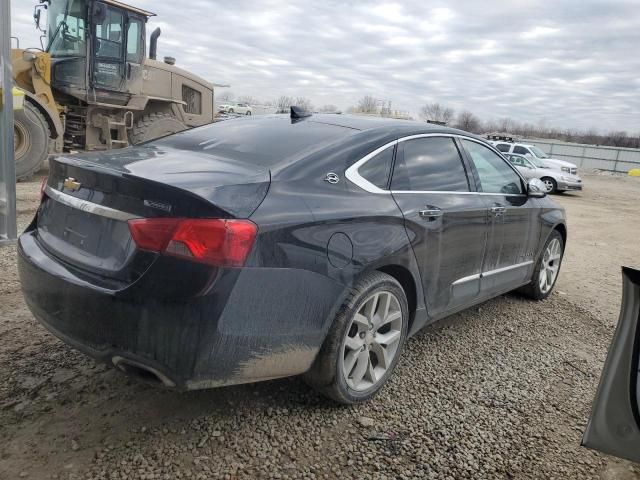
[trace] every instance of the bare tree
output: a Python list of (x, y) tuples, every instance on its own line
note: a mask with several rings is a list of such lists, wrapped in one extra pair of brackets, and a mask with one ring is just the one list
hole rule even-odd
[(294, 103), (292, 104), (306, 111), (311, 112), (314, 108), (312, 103), (310, 99), (303, 97), (297, 97)]
[(232, 91), (228, 90), (223, 90), (222, 92), (216, 95), (217, 100), (221, 102), (232, 102), (235, 97), (234, 93)]
[(277, 113), (288, 113), (289, 108), (290, 110), (291, 105), (294, 105), (294, 99), (291, 97), (283, 95), (278, 98), (275, 103), (277, 111)]
[(439, 103), (435, 102), (433, 103), (428, 103), (421, 107), (419, 114), (421, 118), (425, 121), (434, 121), (438, 122), (449, 123), (453, 120), (454, 116), (454, 111), (452, 108), (443, 106)]
[(319, 108), (319, 112), (326, 113), (334, 113), (339, 111), (338, 107), (332, 104), (326, 104)]
[(475, 133), (479, 133), (481, 129), (481, 123), (479, 119), (471, 112), (467, 111), (463, 111), (458, 114), (456, 121), (456, 128), (467, 131)]
[(356, 112), (365, 113), (378, 113), (378, 105), (379, 103), (377, 99), (370, 95), (366, 95), (359, 100), (355, 110)]
[(249, 105), (253, 105), (260, 104), (260, 100), (250, 95), (245, 95), (238, 97), (237, 102), (240, 103), (245, 103)]

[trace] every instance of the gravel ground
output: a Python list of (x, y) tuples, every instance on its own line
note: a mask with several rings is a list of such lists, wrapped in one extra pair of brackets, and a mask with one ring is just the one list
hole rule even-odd
[[(640, 180), (628, 178), (589, 175), (585, 193), (555, 197), (567, 208), (570, 223), (569, 246), (556, 293), (544, 302), (534, 303), (514, 294), (503, 296), (429, 327), (410, 340), (391, 382), (373, 402), (353, 407), (337, 407), (294, 379), (180, 394), (140, 384), (79, 354), (43, 330), (26, 309), (19, 291), (14, 248), (0, 249), (0, 269), (5, 273), (0, 288), (0, 478), (119, 479), (234, 478), (558, 478), (640, 478), (640, 470), (626, 463), (581, 448), (580, 441), (619, 309), (621, 265), (636, 259), (640, 225), (629, 221), (630, 215), (637, 217)], [(18, 184), (20, 227), (26, 227), (37, 204), (39, 181)]]

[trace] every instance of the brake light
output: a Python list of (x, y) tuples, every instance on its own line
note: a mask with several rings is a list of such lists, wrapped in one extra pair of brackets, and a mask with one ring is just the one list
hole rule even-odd
[(44, 199), (46, 195), (46, 194), (45, 190), (48, 182), (48, 177), (46, 176), (42, 178), (40, 188), (40, 201), (42, 202)]
[(146, 250), (189, 259), (216, 266), (222, 266), (235, 267), (244, 265), (246, 259), (253, 245), (257, 232), (257, 226), (248, 220), (201, 219), (160, 218), (128, 220), (131, 235), (138, 248)]

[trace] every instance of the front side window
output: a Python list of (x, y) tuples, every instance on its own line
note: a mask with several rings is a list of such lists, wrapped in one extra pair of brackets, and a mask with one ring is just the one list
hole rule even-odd
[(532, 168), (534, 168), (533, 167), (529, 161), (525, 158), (521, 156), (515, 155), (510, 155), (509, 158), (512, 164), (523, 167)]
[(482, 191), (487, 193), (510, 194), (523, 194), (523, 188), (520, 176), (497, 154), (486, 146), (470, 140), (463, 139), (462, 141), (465, 148), (469, 154), (477, 170), (480, 181)]
[(509, 152), (511, 145), (502, 143), (504, 144), (498, 144), (496, 147), (499, 151), (504, 152)]
[(399, 147), (392, 180), (392, 190), (403, 191), (436, 191), (469, 192), (469, 184), (461, 157), (453, 139), (448, 137), (427, 137), (401, 142), (402, 154)]
[(394, 147), (389, 147), (370, 159), (364, 164), (358, 168), (359, 175), (374, 185), (381, 189), (388, 189), (388, 185), (393, 159)]
[(546, 154), (542, 151), (542, 150), (535, 146), (531, 146), (530, 148), (534, 155), (535, 156), (538, 158), (542, 159), (546, 159), (551, 158)]
[(74, 56), (86, 56), (86, 25), (85, 21), (86, 11), (86, 4), (84, 0), (70, 0), (67, 2), (52, 2), (48, 9), (48, 24), (47, 28), (48, 44), (47, 52), (53, 57)]
[(515, 146), (513, 152), (513, 153), (523, 155), (531, 154), (527, 148), (520, 146)]
[(122, 56), (123, 34), (123, 14), (111, 8), (108, 8), (103, 22), (95, 26), (96, 31), (97, 45), (96, 55), (101, 58), (120, 59)]

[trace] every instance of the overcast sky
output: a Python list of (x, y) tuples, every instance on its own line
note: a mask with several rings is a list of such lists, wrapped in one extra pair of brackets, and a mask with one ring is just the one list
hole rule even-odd
[[(333, 104), (345, 109), (367, 93), (392, 102), (392, 108), (416, 112), (423, 103), (437, 101), (457, 109), (468, 109), (484, 119), (508, 116), (519, 120), (568, 128), (640, 131), (640, 1), (525, 1), (436, 1), (413, 0), (394, 3), (350, 0), (287, 1), (211, 0), (131, 0), (132, 4), (158, 13), (149, 23), (148, 32), (158, 26), (163, 29), (159, 42), (159, 59), (166, 55), (177, 57), (177, 64), (217, 83), (230, 83), (234, 94), (271, 99), (283, 94), (309, 97), (314, 105)], [(21, 37), (21, 46), (40, 45), (32, 20), (33, 0), (12, 0), (12, 34)]]

